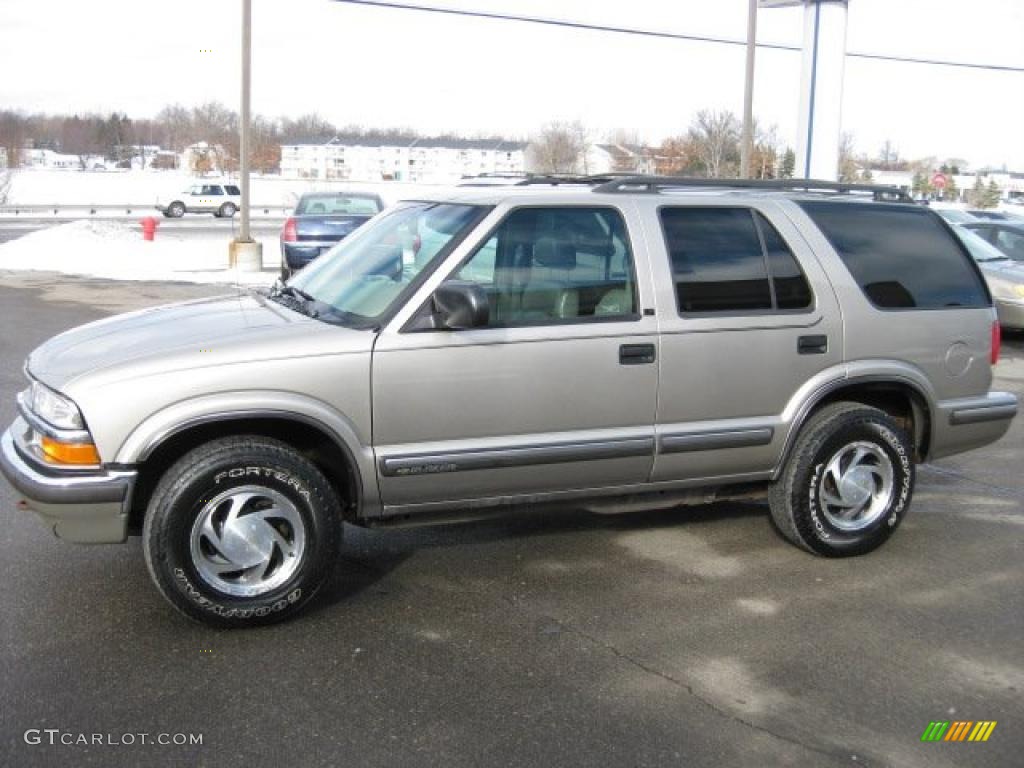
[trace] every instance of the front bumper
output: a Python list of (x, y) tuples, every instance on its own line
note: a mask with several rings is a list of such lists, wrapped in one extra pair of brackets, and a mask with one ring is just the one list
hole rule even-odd
[(47, 526), (60, 538), (79, 543), (117, 543), (126, 540), (132, 492), (137, 475), (136, 471), (97, 469), (86, 471), (61, 471), (41, 463), (19, 445), (28, 429), (27, 423), (19, 417), (0, 438), (0, 470), (14, 488), (20, 500), (19, 507), (36, 512)]
[(281, 243), (282, 254), (285, 262), (289, 269), (296, 270), (300, 269), (325, 252), (336, 245), (338, 241), (300, 241), (296, 242)]

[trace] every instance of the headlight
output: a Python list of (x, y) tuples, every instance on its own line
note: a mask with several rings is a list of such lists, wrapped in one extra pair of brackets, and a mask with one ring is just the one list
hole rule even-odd
[(29, 394), (29, 407), (35, 414), (48, 423), (60, 429), (81, 430), (85, 427), (83, 418), (76, 405), (69, 399), (57, 393), (38, 382), (32, 382)]
[(1024, 298), (1024, 284), (1015, 284), (1012, 289), (1014, 295), (1020, 298)]

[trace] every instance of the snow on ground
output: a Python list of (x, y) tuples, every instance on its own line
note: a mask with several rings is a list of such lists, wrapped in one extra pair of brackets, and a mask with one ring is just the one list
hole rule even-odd
[(115, 221), (80, 220), (40, 230), (0, 244), (0, 270), (52, 271), (69, 274), (124, 280), (171, 281), (257, 285), (270, 285), (279, 273), (279, 255), (276, 244), (263, 243), (264, 270), (260, 272), (241, 272), (227, 268), (229, 238), (222, 236), (185, 238), (158, 232), (154, 241), (143, 241), (138, 225)]
[[(167, 203), (185, 189), (204, 180), (179, 171), (97, 171), (20, 169), (11, 173), (11, 183), (6, 206), (25, 205), (55, 205), (66, 206), (113, 205), (154, 206), (158, 199)], [(251, 197), (254, 206), (291, 207), (304, 192), (327, 190), (367, 191), (378, 193), (387, 205), (440, 188), (436, 186), (398, 182), (353, 182), (292, 179), (255, 175), (251, 179)], [(225, 179), (211, 178), (206, 183), (216, 183)]]

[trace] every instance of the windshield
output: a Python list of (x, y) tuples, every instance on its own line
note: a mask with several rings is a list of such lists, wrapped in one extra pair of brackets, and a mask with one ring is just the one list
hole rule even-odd
[(352, 234), (297, 274), (287, 284), (320, 304), (330, 306), (335, 313), (361, 324), (368, 324), (384, 315), (403, 294), (414, 289), (437, 263), (453, 249), (481, 218), (486, 210), (478, 206), (424, 202), (398, 204)]
[(306, 195), (299, 201), (294, 215), (375, 215), (381, 208), (376, 198), (365, 196), (360, 196), (329, 194)]
[(972, 257), (978, 262), (1005, 261), (1009, 258), (998, 249), (976, 233), (963, 227), (955, 226), (955, 230)]

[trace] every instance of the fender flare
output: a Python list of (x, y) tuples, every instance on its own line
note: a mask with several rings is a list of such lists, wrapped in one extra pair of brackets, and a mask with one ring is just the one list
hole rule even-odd
[(316, 428), (325, 433), (345, 455), (355, 475), (361, 515), (378, 508), (380, 498), (372, 447), (347, 417), (322, 401), (307, 397), (279, 391), (235, 391), (203, 396), (173, 403), (151, 414), (133, 429), (116, 452), (115, 464), (134, 465), (144, 462), (164, 442), (196, 426), (224, 421), (265, 418), (292, 421)]
[(843, 373), (836, 378), (836, 368), (824, 372), (810, 381), (791, 399), (783, 413), (783, 423), (790, 424), (778, 463), (772, 472), (771, 480), (777, 479), (788, 461), (797, 437), (812, 413), (825, 398), (837, 392), (864, 384), (893, 384), (909, 389), (923, 405), (929, 422), (930, 432), (927, 436), (930, 444), (934, 437), (937, 402), (933, 387), (923, 372), (915, 367), (902, 362), (890, 360), (866, 360), (842, 365)]

